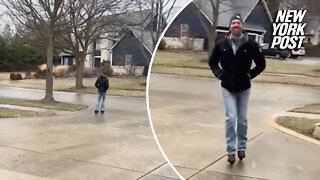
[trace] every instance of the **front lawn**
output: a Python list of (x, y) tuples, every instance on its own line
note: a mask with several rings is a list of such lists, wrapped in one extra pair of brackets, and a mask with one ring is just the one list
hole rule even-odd
[[(161, 51), (157, 51), (152, 66), (151, 73), (157, 73), (188, 76), (212, 78), (214, 77), (208, 65), (208, 58), (207, 53), (199, 52), (177, 52)], [(283, 61), (271, 59), (266, 58), (267, 65), (265, 70), (261, 75), (254, 79), (254, 81), (268, 83), (277, 83), (310, 86), (316, 87), (320, 87), (320, 63), (317, 65), (311, 65), (292, 63), (288, 60), (289, 61)], [(282, 76), (278, 74), (285, 74), (289, 76)]]
[[(141, 97), (145, 97), (146, 77), (108, 77), (110, 86), (109, 90), (107, 94), (112, 95), (122, 96)], [(74, 89), (75, 81), (75, 77), (70, 77), (68, 78), (54, 78), (54, 90), (59, 91), (79, 92), (84, 93), (89, 93), (96, 94), (97, 90), (94, 85), (97, 78), (84, 78), (83, 81), (85, 87), (87, 88), (81, 89)], [(9, 81), (9, 73), (0, 73), (0, 85), (10, 87), (28, 88), (37, 89), (45, 89), (45, 79), (27, 79), (16, 81)]]
[[(54, 103), (43, 102), (36, 100), (28, 100), (20, 99), (8, 98), (0, 97), (0, 104), (14, 105), (19, 106), (33, 107), (47, 109), (51, 110), (70, 111), (77, 111), (85, 109), (88, 106), (84, 105), (74, 104), (62, 102), (52, 102)], [(14, 111), (16, 111), (15, 109)]]
[(319, 114), (320, 114), (320, 104), (310, 104), (306, 105), (302, 107), (300, 107), (290, 110), (290, 112), (304, 113)]
[(10, 118), (27, 117), (44, 116), (49, 116), (54, 115), (54, 113), (44, 112), (36, 112), (32, 111), (20, 110), (5, 108), (0, 107), (0, 118)]
[(320, 119), (311, 119), (295, 117), (281, 116), (283, 117), (278, 117), (278, 119), (276, 121), (278, 124), (284, 127), (292, 130), (310, 137), (313, 137), (312, 134), (314, 130), (315, 126), (315, 124), (320, 122)]

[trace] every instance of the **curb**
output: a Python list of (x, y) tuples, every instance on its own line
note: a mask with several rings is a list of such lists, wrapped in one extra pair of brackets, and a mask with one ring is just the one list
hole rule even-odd
[(277, 114), (273, 115), (270, 119), (269, 117), (268, 123), (269, 125), (278, 130), (286, 134), (293, 136), (309, 143), (313, 143), (312, 144), (320, 146), (320, 141), (317, 140), (312, 138), (299, 133), (292, 130), (279, 125), (279, 124), (276, 123), (277, 116), (278, 118), (279, 116), (280, 115)]

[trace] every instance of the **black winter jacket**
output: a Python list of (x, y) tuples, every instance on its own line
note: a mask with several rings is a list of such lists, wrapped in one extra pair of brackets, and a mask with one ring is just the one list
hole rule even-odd
[(98, 92), (103, 93), (104, 93), (108, 90), (109, 86), (109, 82), (107, 77), (103, 75), (101, 75), (96, 81), (95, 83), (95, 87), (98, 88)]
[[(264, 70), (266, 65), (264, 56), (261, 52), (259, 46), (256, 42), (249, 39), (240, 45), (235, 55), (234, 55), (232, 47), (232, 43), (231, 39), (227, 37), (217, 42), (209, 59), (209, 65), (211, 69), (215, 76), (221, 80), (221, 86), (227, 89), (232, 92), (237, 92), (243, 90), (250, 89), (251, 85), (250, 79), (254, 78), (258, 75)], [(252, 59), (254, 61), (256, 66), (251, 70)], [(218, 66), (220, 62), (221, 68)]]

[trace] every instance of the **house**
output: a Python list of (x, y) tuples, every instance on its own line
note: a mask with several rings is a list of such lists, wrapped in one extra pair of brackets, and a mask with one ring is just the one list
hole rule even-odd
[[(115, 74), (120, 75), (126, 74), (134, 68), (135, 74), (142, 74), (145, 67), (149, 66), (153, 50), (152, 35), (151, 30), (155, 29), (153, 21), (157, 21), (157, 15), (151, 19), (150, 15), (152, 14), (150, 10), (144, 10), (140, 11), (135, 11), (115, 16), (109, 16), (105, 19), (117, 19), (120, 25), (107, 32), (104, 36), (105, 38), (99, 38), (89, 45), (89, 47), (85, 63), (85, 68), (97, 68), (101, 67), (102, 63), (109, 63)], [(71, 65), (75, 62), (71, 53), (60, 53), (61, 61), (61, 65)]]
[(306, 38), (305, 37), (304, 43), (314, 45), (319, 45), (320, 43), (320, 16), (311, 16), (309, 17), (305, 17), (307, 18), (306, 21), (307, 24), (304, 30)]
[[(194, 0), (187, 5), (176, 18), (168, 28), (163, 38), (168, 48), (182, 49), (203, 50), (207, 50), (208, 46), (207, 35), (208, 30), (211, 28), (214, 22), (212, 9), (209, 1), (201, 0)], [(217, 39), (225, 36), (229, 29), (229, 23), (230, 19), (234, 14), (239, 13), (242, 17), (244, 22), (243, 27), (248, 33), (249, 38), (253, 39), (259, 43), (268, 43), (270, 40), (270, 34), (272, 23), (272, 18), (265, 1), (263, 0), (226, 0), (220, 5), (217, 29)]]
[(136, 72), (130, 72), (136, 74), (142, 74), (145, 67), (149, 65), (152, 55), (153, 49), (153, 45), (152, 41), (151, 32), (149, 31), (133, 28), (129, 29), (126, 29), (121, 37), (114, 45), (111, 49), (111, 53), (110, 64), (114, 71), (119, 75), (126, 74), (130, 71), (134, 70)]

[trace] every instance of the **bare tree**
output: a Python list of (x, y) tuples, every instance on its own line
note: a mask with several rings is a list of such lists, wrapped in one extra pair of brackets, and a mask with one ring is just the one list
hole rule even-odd
[[(212, 14), (210, 14), (210, 19), (212, 19), (212, 27), (209, 27), (209, 29), (203, 21), (201, 12), (197, 12), (199, 17), (200, 21), (205, 29), (207, 33), (208, 43), (208, 56), (210, 56), (213, 48), (214, 48), (216, 38), (217, 34), (217, 30), (218, 24), (219, 14), (223, 13), (220, 9), (221, 4), (223, 4), (225, 0), (209, 0), (209, 3), (205, 2), (204, 4), (203, 0), (197, 0), (196, 2), (200, 9), (204, 7), (202, 6), (206, 6), (209, 5), (211, 10)], [(230, 9), (229, 9), (227, 10), (232, 10)]]
[[(215, 43), (217, 35), (217, 31), (219, 16), (224, 13), (230, 11), (234, 11), (235, 9), (239, 10), (245, 8), (247, 8), (247, 5), (243, 4), (238, 4), (234, 2), (236, 1), (224, 0), (209, 0), (209, 3), (205, 0), (196, 0), (196, 4), (198, 5), (200, 9), (204, 7), (205, 6), (209, 6), (210, 9), (212, 13), (208, 15), (211, 20), (212, 18), (212, 27), (208, 28), (204, 22), (203, 21), (201, 12), (197, 12), (200, 20), (207, 33), (208, 41), (208, 55), (210, 58), (210, 56), (215, 45)], [(222, 9), (221, 6), (225, 6)]]
[(266, 2), (270, 11), (270, 13), (272, 16), (273, 19), (274, 17), (276, 12), (280, 7), (280, 5), (281, 1), (277, 0), (266, 0)]
[[(136, 29), (133, 31), (137, 32), (138, 38), (141, 43), (140, 47), (145, 59), (150, 59), (151, 57), (145, 49), (146, 46), (152, 53), (156, 45), (157, 45), (158, 41), (164, 30), (167, 25), (168, 20), (175, 7), (177, 0), (133, 0), (132, 4), (131, 4), (134, 8), (139, 10), (140, 18), (136, 24), (129, 23), (127, 26), (132, 26), (131, 29)], [(143, 68), (149, 68), (149, 61), (145, 64), (148, 64)]]
[(312, 15), (320, 16), (319, 5), (320, 7), (320, 0), (307, 0), (309, 1), (301, 0), (284, 0), (280, 1), (280, 7), (283, 9), (307, 9), (307, 14)]
[(1, 32), (2, 35), (6, 42), (7, 43), (9, 44), (13, 36), (13, 33), (11, 28), (9, 24), (6, 24)]
[(119, 14), (125, 9), (126, 5), (123, 1), (117, 0), (67, 0), (66, 2), (65, 11), (67, 15), (64, 21), (68, 24), (66, 29), (60, 33), (60, 48), (68, 53), (72, 53), (75, 59), (76, 78), (75, 89), (84, 88), (83, 81), (83, 72), (85, 60), (88, 53), (94, 53), (89, 51), (89, 45), (98, 39), (105, 35), (106, 30), (110, 29), (110, 26), (114, 25), (113, 19), (111, 15)]
[(1, 3), (7, 8), (9, 16), (10, 16), (17, 27), (36, 34), (38, 38), (46, 42), (46, 53), (47, 57), (46, 68), (46, 85), (45, 96), (43, 101), (48, 102), (54, 102), (53, 93), (53, 60), (54, 40), (56, 36), (57, 31), (62, 25), (60, 21), (59, 21), (63, 15), (62, 8), (64, 4), (64, 0), (0, 0)]
[(175, 7), (177, 0), (134, 0), (135, 4), (141, 12), (145, 9), (146, 9), (150, 10), (149, 14), (145, 18), (144, 14), (141, 14), (141, 18), (142, 22), (147, 18), (149, 18), (150, 26), (151, 28), (148, 29), (151, 34), (153, 46), (154, 49), (156, 45), (167, 24), (167, 20), (168, 20), (172, 12)]

